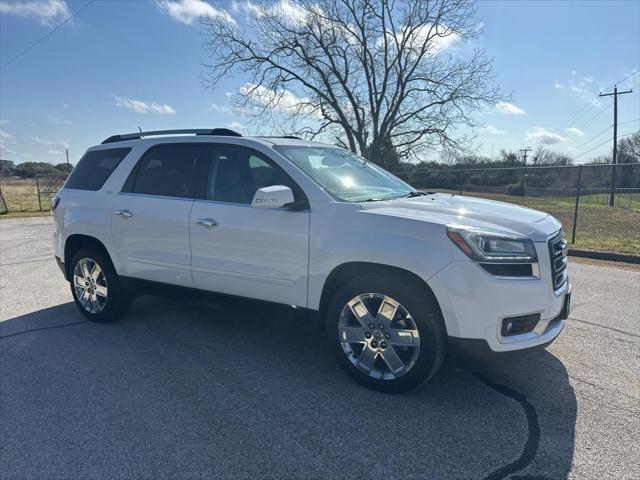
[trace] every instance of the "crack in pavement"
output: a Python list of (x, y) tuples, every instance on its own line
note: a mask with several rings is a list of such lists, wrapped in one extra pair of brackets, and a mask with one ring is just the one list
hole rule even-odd
[(609, 330), (626, 335), (633, 337), (640, 338), (640, 335), (622, 330), (616, 328), (598, 324), (593, 322), (591, 322), (573, 317), (568, 318), (571, 322), (575, 322), (582, 323), (590, 325)]
[[(504, 385), (496, 384), (480, 373), (476, 372), (473, 374), (488, 387), (502, 395), (517, 401), (522, 407), (527, 418), (528, 432), (528, 436), (521, 454), (518, 459), (497, 469), (484, 478), (484, 480), (501, 480), (512, 474), (520, 471), (527, 467), (532, 461), (537, 453), (540, 437), (540, 427), (537, 413), (533, 405), (527, 400), (526, 396), (515, 390)], [(543, 477), (526, 477), (516, 477), (522, 479), (531, 478), (545, 478)]]
[(43, 261), (53, 258), (52, 254), (45, 257), (40, 257), (32, 259), (22, 260), (16, 261), (12, 261), (0, 264), (0, 267), (6, 266), (17, 265), (28, 263)]
[(81, 320), (81, 321), (65, 323), (66, 324), (61, 324), (44, 327), (35, 328), (13, 333), (8, 335), (0, 336), (0, 340), (25, 334), (46, 330), (59, 328), (71, 326), (90, 322), (87, 320)]

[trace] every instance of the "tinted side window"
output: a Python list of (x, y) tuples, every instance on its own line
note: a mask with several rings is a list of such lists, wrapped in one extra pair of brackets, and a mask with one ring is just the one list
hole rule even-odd
[(203, 150), (203, 146), (199, 144), (172, 144), (170, 145), (160, 145), (152, 148), (144, 154), (137, 167), (137, 172), (130, 189), (132, 193), (186, 198), (191, 196), (191, 186), (193, 179), (194, 168), (199, 155)]
[(257, 189), (274, 185), (285, 185), (291, 187), (296, 197), (299, 189), (286, 173), (276, 165), (251, 150), (236, 146), (220, 146), (215, 149), (209, 173), (209, 178), (206, 199), (234, 203), (250, 204)]
[(101, 188), (112, 173), (124, 158), (131, 150), (131, 148), (117, 148), (115, 149), (109, 149), (93, 151), (88, 152), (82, 157), (69, 176), (63, 188), (96, 191)]

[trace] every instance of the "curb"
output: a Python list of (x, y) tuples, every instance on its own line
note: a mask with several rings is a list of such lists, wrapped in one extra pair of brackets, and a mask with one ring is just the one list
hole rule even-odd
[(569, 248), (568, 253), (571, 256), (609, 261), (630, 263), (635, 264), (640, 264), (640, 255), (624, 253), (620, 253), (605, 251), (599, 251), (579, 249)]

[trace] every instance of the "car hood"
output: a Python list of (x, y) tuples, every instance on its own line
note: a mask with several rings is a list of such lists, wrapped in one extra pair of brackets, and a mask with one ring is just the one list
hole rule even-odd
[(472, 197), (438, 193), (417, 197), (363, 203), (362, 206), (366, 213), (393, 216), (447, 225), (453, 224), (479, 228), (486, 228), (525, 235), (534, 241), (546, 241), (547, 237), (561, 228), (561, 224), (549, 214), (539, 211), (507, 203)]

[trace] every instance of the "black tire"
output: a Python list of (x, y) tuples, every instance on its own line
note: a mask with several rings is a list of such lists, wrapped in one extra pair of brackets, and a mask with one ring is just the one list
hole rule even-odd
[[(379, 275), (366, 275), (354, 278), (339, 288), (328, 306), (325, 322), (325, 332), (329, 345), (342, 368), (357, 382), (369, 388), (390, 393), (403, 393), (417, 388), (429, 380), (438, 370), (444, 361), (446, 350), (446, 329), (439, 309), (432, 295), (418, 281), (406, 276), (396, 274), (390, 275), (386, 273)], [(413, 365), (406, 374), (397, 378), (385, 380), (371, 377), (355, 366), (349, 359), (342, 347), (338, 331), (338, 326), (342, 310), (350, 300), (365, 293), (378, 293), (391, 297), (400, 303), (410, 314), (417, 328), (420, 338), (420, 344), (418, 356)]]
[[(73, 297), (77, 307), (86, 318), (94, 322), (104, 323), (113, 321), (118, 319), (127, 313), (131, 305), (131, 297), (123, 289), (119, 277), (116, 272), (109, 257), (102, 250), (90, 248), (84, 248), (75, 253), (69, 267), (69, 281)], [(89, 259), (96, 263), (102, 271), (108, 290), (106, 301), (102, 309), (98, 312), (91, 312), (87, 310), (79, 299), (74, 284), (74, 272), (78, 263), (84, 259)]]

